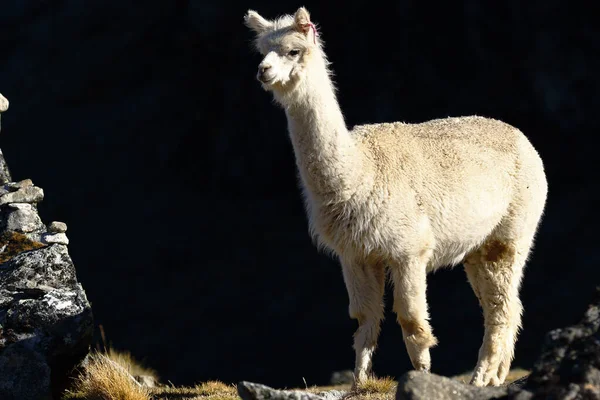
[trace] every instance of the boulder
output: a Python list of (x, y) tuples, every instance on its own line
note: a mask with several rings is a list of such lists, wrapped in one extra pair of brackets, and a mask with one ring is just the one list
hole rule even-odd
[(29, 233), (41, 231), (45, 228), (34, 205), (25, 203), (11, 203), (4, 207), (0, 207), (0, 232), (13, 231), (23, 233)]
[[(55, 244), (23, 252), (0, 265), (0, 399), (46, 399), (57, 398), (67, 384), (69, 372), (86, 356), (92, 339), (93, 327), (92, 312), (84, 291), (76, 278), (75, 268), (64, 245)], [(35, 395), (29, 392), (36, 387)]]
[(546, 335), (541, 354), (534, 366), (533, 370), (522, 390), (512, 392), (509, 397), (516, 400), (536, 399), (600, 399), (600, 287), (598, 287), (592, 300), (580, 322), (575, 325), (551, 331)]
[[(5, 204), (12, 203), (37, 203), (43, 200), (44, 193), (42, 189), (38, 187), (32, 186), (21, 187), (17, 187), (15, 191), (10, 191), (10, 189), (15, 188), (14, 183), (12, 188), (10, 182), (4, 186), (8, 189), (3, 188), (7, 193), (2, 194), (3, 190), (0, 188), (0, 206)], [(32, 180), (26, 180), (30, 182)]]
[(42, 242), (46, 244), (51, 244), (56, 243), (60, 244), (67, 245), (69, 244), (69, 240), (67, 237), (65, 233), (44, 233), (41, 238)]

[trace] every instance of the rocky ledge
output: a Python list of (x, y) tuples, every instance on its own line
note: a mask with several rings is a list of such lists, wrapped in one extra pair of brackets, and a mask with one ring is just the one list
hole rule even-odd
[[(488, 400), (492, 399), (515, 400), (569, 399), (586, 400), (600, 400), (600, 286), (594, 296), (581, 321), (576, 325), (554, 330), (548, 333), (539, 358), (529, 376), (504, 386), (479, 388), (446, 377), (414, 371), (408, 372), (399, 379), (396, 394), (396, 400)], [(245, 400), (336, 400), (345, 398), (351, 393), (334, 391), (315, 394), (303, 391), (278, 390), (259, 384), (241, 381), (237, 386), (239, 395)]]
[[(37, 211), (37, 203), (43, 200), (44, 192), (29, 179), (13, 182), (3, 155), (0, 150), (0, 400), (42, 400), (59, 399), (62, 391), (68, 383), (71, 372), (88, 353), (93, 331), (93, 321), (91, 309), (82, 286), (78, 283), (75, 268), (67, 249), (66, 224), (57, 221), (45, 226)], [(9, 102), (0, 94), (0, 112), (5, 111)]]

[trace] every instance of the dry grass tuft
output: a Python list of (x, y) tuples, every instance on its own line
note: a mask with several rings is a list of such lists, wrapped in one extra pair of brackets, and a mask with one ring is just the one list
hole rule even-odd
[(89, 362), (71, 390), (67, 391), (64, 398), (69, 399), (102, 400), (150, 400), (148, 391), (135, 382), (125, 368), (117, 364), (105, 355), (100, 353), (95, 353), (90, 355)]
[(239, 400), (236, 387), (233, 385), (228, 385), (219, 381), (208, 381), (192, 388), (180, 387), (165, 387), (152, 389), (151, 393), (154, 399), (159, 400), (175, 399), (182, 400)]
[(391, 400), (395, 398), (397, 383), (394, 379), (389, 377), (379, 378), (375, 378), (373, 377), (360, 384), (350, 392), (347, 398), (354, 400)]
[(199, 395), (204, 396), (227, 395), (237, 396), (237, 390), (236, 386), (226, 384), (220, 381), (207, 381), (196, 386), (195, 389)]
[(129, 352), (123, 351), (118, 351), (110, 347), (106, 354), (108, 358), (115, 362), (124, 368), (132, 375), (136, 376), (141, 375), (145, 375), (152, 376), (154, 380), (158, 382), (158, 375), (156, 371), (150, 368), (144, 366), (132, 356)]

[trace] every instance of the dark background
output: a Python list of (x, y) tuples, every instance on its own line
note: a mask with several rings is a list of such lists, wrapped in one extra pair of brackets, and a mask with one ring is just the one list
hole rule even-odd
[[(4, 117), (0, 143), (15, 180), (30, 178), (47, 193), (40, 207), (43, 220), (68, 222), (71, 254), (94, 310), (96, 323), (104, 325), (109, 341), (157, 369), (163, 379), (182, 385), (215, 378), (229, 382), (252, 380), (282, 387), (327, 383), (332, 371), (353, 368), (352, 334), (356, 325), (347, 315), (347, 299), (339, 265), (313, 248), (308, 235), (284, 114), (253, 78), (261, 57), (251, 51), (252, 34), (241, 23), (246, 10), (252, 7), (269, 19), (305, 4), (320, 27), (339, 87), (339, 101), (349, 124), (386, 121), (418, 122), (439, 117), (476, 114), (501, 119), (520, 128), (533, 142), (545, 162), (550, 190), (546, 213), (523, 284), (524, 329), (517, 347), (515, 366), (531, 367), (546, 331), (578, 320), (600, 277), (598, 243), (597, 146), (600, 72), (598, 16), (574, 2), (506, 0), (500, 3), (475, 0), (438, 4), (416, 1), (379, 2), (246, 2), (162, 0), (3, 0), (0, 9), (0, 90), (12, 103)], [(432, 274), (428, 291), (433, 326), (441, 344), (432, 351), (434, 373), (458, 374), (474, 367), (483, 332), (480, 311), (461, 267)], [(378, 375), (398, 376), (411, 368), (390, 305), (374, 364)]]

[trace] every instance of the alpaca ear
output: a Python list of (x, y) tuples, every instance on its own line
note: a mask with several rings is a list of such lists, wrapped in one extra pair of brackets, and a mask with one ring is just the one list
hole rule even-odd
[(256, 12), (252, 10), (248, 10), (247, 14), (245, 15), (244, 20), (245, 25), (251, 29), (258, 34), (262, 34), (271, 27), (272, 27), (272, 23), (261, 16)]
[(294, 16), (294, 28), (299, 32), (303, 34), (307, 37), (309, 36), (309, 32), (312, 30), (316, 38), (317, 32), (315, 26), (311, 21), (309, 12), (304, 7), (300, 7), (296, 12)]

